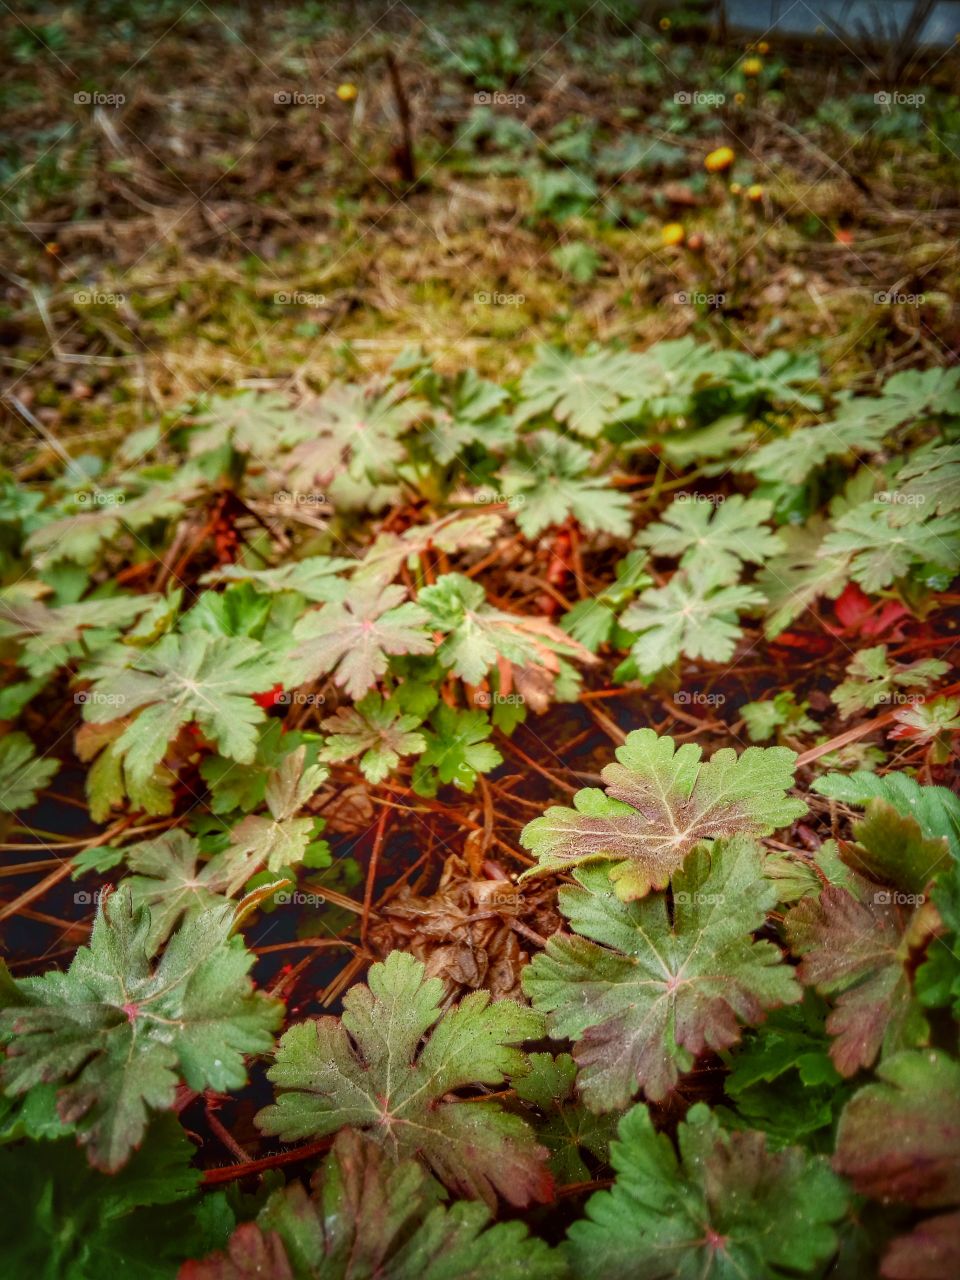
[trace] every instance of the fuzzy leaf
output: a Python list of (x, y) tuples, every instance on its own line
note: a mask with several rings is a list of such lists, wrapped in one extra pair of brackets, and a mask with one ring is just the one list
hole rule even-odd
[(337, 575), (355, 566), (356, 561), (342, 557), (312, 556), (301, 560), (283, 564), (274, 568), (258, 570), (235, 564), (224, 565), (201, 576), (202, 584), (250, 582), (257, 591), (268, 593), (295, 591), (310, 601), (320, 603), (340, 599), (346, 590), (345, 582)]
[(143, 906), (149, 909), (150, 927), (145, 944), (148, 953), (152, 955), (178, 925), (191, 921), (206, 910), (224, 906), (225, 897), (230, 897), (259, 869), (262, 859), (241, 848), (233, 848), (202, 861), (195, 839), (180, 829), (173, 829), (154, 839), (140, 842), (123, 850), (124, 861), (133, 874), (124, 881), (131, 893), (134, 912)]
[[(194, 1149), (175, 1118), (164, 1116), (152, 1123), (144, 1144), (121, 1171), (110, 1176), (92, 1173), (73, 1141), (61, 1140), (0, 1151), (0, 1167), (8, 1221), (17, 1225), (0, 1237), (0, 1270), (10, 1278), (33, 1276), (45, 1280), (97, 1280), (116, 1271), (143, 1280), (169, 1280), (178, 1262), (192, 1251), (209, 1248), (222, 1237), (194, 1194), (200, 1181), (199, 1171), (189, 1166)], [(228, 1224), (230, 1211), (220, 1204), (218, 1214)]]
[(495, 608), (487, 603), (485, 590), (481, 585), (460, 574), (444, 574), (433, 585), (420, 590), (418, 601), (429, 613), (431, 627), (448, 633), (436, 652), (439, 660), (457, 676), (474, 685), (479, 685), (489, 671), (505, 663), (541, 671), (552, 685), (558, 670), (557, 654), (574, 657), (592, 663), (593, 657), (569, 636), (544, 618), (528, 617)]
[(380, 589), (373, 585), (359, 584), (344, 601), (329, 603), (303, 617), (293, 630), (298, 647), (291, 658), (302, 680), (313, 679), (333, 671), (335, 681), (354, 699), (360, 699), (387, 669), (388, 656), (406, 654), (425, 655), (433, 653), (433, 643), (423, 629), (429, 614), (418, 605), (405, 601), (406, 591), (402, 586), (390, 586)]
[(849, 575), (868, 593), (875, 592), (906, 576), (914, 566), (929, 563), (952, 572), (960, 568), (960, 516), (954, 514), (905, 525), (891, 523), (891, 506), (878, 502), (864, 502), (855, 506), (835, 522), (834, 530), (824, 540), (821, 554), (828, 557), (832, 554), (842, 554), (850, 559)]
[(630, 353), (594, 350), (577, 357), (554, 347), (542, 346), (538, 349), (536, 362), (523, 375), (521, 386), (523, 396), (516, 419), (522, 422), (552, 411), (554, 417), (580, 436), (596, 437), (608, 423), (615, 421), (621, 400), (631, 394), (637, 385), (637, 357)]
[(306, 746), (302, 746), (284, 756), (277, 767), (266, 776), (265, 797), (269, 815), (248, 815), (230, 832), (234, 847), (231, 852), (235, 858), (247, 858), (274, 873), (302, 861), (315, 826), (314, 817), (296, 817), (327, 777), (328, 772), (322, 765), (306, 765)]
[(49, 607), (37, 601), (13, 596), (0, 600), (0, 640), (13, 639), (21, 646), (20, 664), (34, 676), (47, 676), (69, 660), (74, 653), (81, 653), (78, 644), (82, 636), (88, 652), (103, 647), (115, 639), (117, 633), (155, 605), (163, 598), (153, 595), (87, 600), (74, 604)]
[(284, 1034), (268, 1077), (282, 1090), (275, 1103), (259, 1113), (257, 1123), (264, 1132), (279, 1135), (286, 1141), (332, 1133), (347, 1124), (368, 1131), (397, 1161), (418, 1154), (444, 1182), (462, 1194), (495, 1204), (497, 1192), (517, 1206), (551, 1198), (551, 1180), (543, 1165), (547, 1152), (537, 1146), (527, 1125), (492, 1101), (445, 1101), (445, 1095), (471, 1084), (497, 1085), (526, 1068), (523, 1054), (512, 1046), (542, 1034), (541, 1016), (508, 1000), (491, 1004), (488, 991), (469, 994), (455, 1009), (442, 1014), (443, 984), (438, 978), (426, 979), (424, 965), (408, 953), (395, 951), (369, 971), (369, 986), (357, 985), (345, 995), (343, 1020), (327, 1017), (294, 1025)]
[(767, 500), (746, 499), (738, 493), (717, 506), (691, 498), (675, 498), (660, 521), (647, 526), (637, 540), (658, 557), (679, 557), (681, 567), (687, 569), (694, 578), (705, 578), (716, 584), (732, 584), (738, 581), (744, 564), (761, 564), (786, 548), (781, 537), (764, 526), (772, 515), (773, 504)]
[(504, 493), (510, 496), (519, 528), (529, 538), (534, 538), (551, 526), (563, 524), (571, 515), (587, 532), (605, 532), (621, 538), (629, 537), (631, 529), (631, 503), (628, 495), (613, 488), (606, 478), (589, 474), (594, 460), (591, 451), (572, 440), (544, 431), (535, 434), (525, 442), (518, 455), (501, 473)]
[(679, 570), (664, 587), (647, 589), (621, 616), (621, 626), (639, 634), (631, 651), (641, 675), (652, 676), (682, 655), (692, 659), (701, 658), (715, 662), (726, 662), (731, 658), (741, 635), (739, 613), (765, 603), (765, 598), (750, 586), (719, 586), (709, 579), (695, 578)]
[(519, 1221), (489, 1226), (489, 1214), (483, 1206), (462, 1201), (444, 1206), (441, 1189), (417, 1161), (404, 1160), (394, 1166), (375, 1143), (345, 1128), (314, 1178), (310, 1196), (298, 1181), (272, 1194), (255, 1221), (238, 1227), (225, 1252), (183, 1266), (177, 1280), (300, 1280), (301, 1276), (333, 1280), (486, 1280), (492, 1273), (505, 1280), (558, 1280), (566, 1273), (562, 1260), (542, 1242), (529, 1237)]
[(814, 790), (847, 804), (863, 808), (872, 799), (886, 799), (901, 815), (915, 818), (924, 836), (929, 838), (942, 837), (946, 839), (956, 860), (960, 862), (960, 798), (946, 787), (922, 785), (904, 773), (890, 773), (883, 776), (866, 772), (856, 772), (849, 775), (832, 773), (815, 780), (812, 785)]
[(828, 526), (822, 517), (815, 516), (803, 526), (785, 526), (778, 534), (786, 545), (786, 551), (767, 562), (757, 579), (757, 585), (767, 600), (764, 631), (768, 639), (773, 639), (822, 596), (835, 599), (845, 587), (849, 578), (846, 556), (841, 553), (822, 555), (823, 540)]
[(626, 1105), (639, 1088), (657, 1102), (671, 1091), (699, 1053), (730, 1048), (740, 1037), (740, 1023), (757, 1024), (768, 1009), (800, 1000), (803, 994), (775, 944), (751, 938), (777, 900), (776, 886), (763, 877), (760, 850), (751, 840), (738, 838), (695, 850), (674, 878), (672, 922), (664, 895), (653, 895), (641, 902), (622, 903), (613, 893), (602, 867), (582, 868), (575, 873), (581, 887), (560, 889), (560, 908), (578, 936), (554, 937), (524, 972), (523, 986), (537, 1008), (547, 1011), (550, 1034), (576, 1039), (574, 1055), (580, 1069), (579, 1090), (592, 1110), (609, 1110)]
[(475, 786), (478, 773), (485, 773), (497, 767), (503, 759), (498, 750), (486, 740), (492, 735), (493, 727), (482, 711), (458, 711), (442, 702), (431, 717), (429, 729), (425, 733), (427, 747), (415, 765), (414, 788), (422, 794), (432, 794), (430, 773), (434, 770), (441, 783), (454, 785), (470, 793)]
[(124, 768), (137, 785), (144, 785), (164, 758), (168, 743), (182, 726), (195, 721), (217, 744), (221, 754), (241, 763), (251, 763), (256, 755), (257, 726), (265, 720), (265, 712), (250, 696), (269, 687), (282, 672), (257, 641), (239, 636), (216, 636), (202, 630), (193, 630), (181, 635), (167, 635), (142, 653), (129, 654), (129, 665), (100, 665), (84, 706), (84, 717), (89, 723), (102, 724), (139, 712), (116, 741), (118, 750), (124, 757)]
[(765, 836), (806, 812), (804, 803), (785, 794), (793, 779), (795, 753), (785, 748), (748, 748), (739, 758), (731, 748), (721, 749), (707, 763), (701, 763), (702, 748), (687, 743), (677, 749), (671, 737), (660, 737), (651, 729), (635, 730), (615, 752), (619, 763), (607, 765), (602, 772), (606, 792), (591, 788), (579, 791), (574, 798), (575, 810), (555, 806), (523, 828), (522, 845), (536, 855), (542, 871), (565, 869), (596, 858), (619, 860), (610, 875), (621, 898), (641, 897), (652, 888), (663, 888), (698, 841), (737, 834)]
[(60, 767), (60, 762), (53, 758), (36, 756), (35, 745), (25, 733), (13, 732), (0, 739), (0, 812), (10, 812), (31, 807), (36, 801), (38, 793), (45, 788)]
[(926, 659), (904, 666), (893, 666), (887, 656), (887, 645), (880, 645), (858, 651), (847, 665), (845, 680), (833, 690), (832, 698), (839, 708), (842, 716), (846, 718), (859, 711), (871, 710), (878, 705), (891, 701), (900, 689), (924, 688), (949, 670), (949, 663), (936, 659)]
[(900, 1052), (877, 1067), (878, 1079), (858, 1091), (843, 1110), (837, 1134), (835, 1169), (851, 1180), (857, 1193), (884, 1201), (935, 1209), (960, 1203), (960, 1065), (940, 1050)]
[[(232, 903), (201, 914), (174, 935), (154, 969), (148, 960), (149, 913), (132, 911), (130, 890), (122, 887), (99, 908), (89, 946), (79, 948), (67, 972), (52, 971), (15, 982), (0, 1018), (0, 1033), (14, 1037), (0, 1076), (6, 1090), (18, 1095), (43, 1082), (59, 1083), (58, 1108), (64, 1121), (76, 1123), (81, 1141), (87, 1144), (91, 1163), (109, 1172), (121, 1168), (142, 1139), (150, 1111), (170, 1109), (181, 1078), (193, 1089), (223, 1091), (240, 1088), (246, 1081), (243, 1054), (269, 1051), (283, 1006), (253, 991), (248, 972), (254, 960), (239, 937), (229, 937), (235, 921)], [(10, 1008), (14, 996), (23, 1003)]]
[(844, 1215), (847, 1202), (843, 1187), (824, 1160), (793, 1146), (777, 1152), (768, 1151), (764, 1134), (754, 1131), (725, 1133), (706, 1105), (696, 1104), (678, 1128), (678, 1153), (667, 1135), (656, 1133), (647, 1107), (637, 1105), (621, 1120), (619, 1141), (613, 1144), (613, 1162), (618, 1176), (611, 1191), (598, 1192), (587, 1202), (585, 1218), (570, 1227), (567, 1247), (575, 1275), (583, 1280), (609, 1280), (613, 1277), (635, 1277), (650, 1280), (738, 1280), (810, 1273), (829, 1258), (838, 1245), (833, 1224)]
[[(819, 899), (805, 898), (785, 916), (785, 930), (792, 950), (803, 958), (798, 973), (803, 982), (836, 999), (825, 1026), (834, 1039), (830, 1054), (841, 1075), (850, 1076), (873, 1063), (879, 1053), (886, 1054), (927, 1042), (928, 1027), (911, 989), (911, 950), (924, 945), (929, 927), (924, 918), (922, 889), (947, 856), (944, 840), (925, 840), (913, 819), (899, 817), (891, 807), (875, 800), (867, 819), (854, 829), (860, 845), (844, 850), (844, 860), (857, 872), (843, 885), (831, 884), (822, 890)], [(882, 882), (895, 888), (880, 888)]]
[(561, 1186), (590, 1180), (590, 1169), (584, 1161), (582, 1152), (588, 1152), (597, 1160), (606, 1162), (610, 1143), (615, 1133), (615, 1117), (593, 1113), (575, 1097), (577, 1066), (570, 1054), (533, 1053), (529, 1057), (530, 1071), (513, 1082), (516, 1094), (523, 1101), (534, 1104), (545, 1115), (541, 1121), (533, 1121), (538, 1139), (550, 1150), (550, 1169)]
[(378, 693), (370, 693), (353, 707), (339, 707), (335, 716), (325, 718), (321, 725), (328, 737), (319, 757), (326, 761), (342, 761), (360, 756), (360, 769), (370, 783), (381, 782), (397, 766), (402, 756), (421, 754), (426, 748), (426, 740), (421, 733), (413, 732), (422, 722), (419, 716), (401, 714), (401, 709), (395, 700), (384, 700)]

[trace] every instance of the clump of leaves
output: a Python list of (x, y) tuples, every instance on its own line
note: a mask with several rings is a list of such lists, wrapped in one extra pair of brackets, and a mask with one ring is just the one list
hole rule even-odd
[(121, 885), (98, 909), (89, 946), (79, 948), (68, 970), (12, 981), (3, 969), (1, 1034), (11, 1042), (0, 1075), (4, 1088), (16, 1096), (50, 1081), (59, 1084), (57, 1106), (63, 1121), (76, 1125), (79, 1140), (87, 1146), (91, 1163), (108, 1172), (122, 1167), (143, 1138), (150, 1112), (172, 1108), (179, 1080), (198, 1090), (230, 1091), (246, 1083), (244, 1055), (269, 1051), (283, 1012), (282, 1005), (253, 990), (248, 974), (253, 960), (240, 937), (231, 937), (236, 911), (230, 902), (190, 919), (170, 940), (155, 968), (149, 959), (150, 919), (148, 910), (133, 911), (130, 888)]
[(559, 1280), (565, 1271), (561, 1259), (539, 1240), (531, 1239), (520, 1222), (489, 1225), (490, 1212), (484, 1205), (461, 1201), (449, 1207), (443, 1203), (443, 1190), (417, 1160), (392, 1162), (377, 1143), (348, 1128), (340, 1131), (333, 1148), (314, 1178), (310, 1195), (298, 1181), (272, 1194), (254, 1221), (239, 1226), (223, 1252), (183, 1267), (179, 1280), (243, 1280), (256, 1274), (282, 1280), (316, 1275), (338, 1280), (367, 1275), (399, 1280), (483, 1280), (493, 1270), (511, 1280)]
[(584, 788), (574, 796), (575, 808), (553, 807), (523, 828), (522, 844), (537, 856), (540, 871), (567, 869), (595, 859), (615, 860), (609, 874), (618, 895), (625, 899), (642, 897), (652, 888), (663, 888), (698, 841), (739, 833), (762, 837), (805, 813), (806, 804), (785, 794), (793, 779), (794, 753), (786, 748), (749, 748), (740, 756), (727, 747), (702, 764), (702, 749), (689, 743), (677, 748), (672, 738), (659, 736), (651, 729), (634, 730), (616, 752), (618, 764), (607, 765), (601, 773), (606, 789)]
[(602, 867), (581, 867), (574, 875), (580, 887), (560, 889), (560, 908), (577, 936), (552, 938), (524, 973), (524, 988), (537, 1008), (547, 1012), (550, 1034), (574, 1039), (580, 1093), (594, 1111), (624, 1107), (639, 1088), (654, 1101), (666, 1097), (699, 1053), (727, 1049), (740, 1038), (740, 1024), (760, 1022), (766, 1010), (798, 1001), (803, 993), (774, 943), (752, 938), (777, 900), (777, 889), (763, 874), (760, 848), (742, 837), (695, 849), (673, 879), (672, 909), (665, 895), (652, 895), (639, 902), (622, 903), (614, 894)]
[(678, 1129), (678, 1151), (667, 1135), (656, 1133), (648, 1108), (640, 1104), (623, 1116), (611, 1158), (618, 1175), (612, 1189), (596, 1193), (587, 1203), (585, 1218), (570, 1227), (567, 1249), (575, 1274), (588, 1280), (631, 1275), (668, 1276), (686, 1280), (707, 1276), (765, 1276), (813, 1273), (837, 1248), (836, 1224), (846, 1211), (844, 1186), (824, 1160), (793, 1146), (777, 1152), (768, 1151), (764, 1133), (754, 1131), (725, 1133), (706, 1105), (696, 1104)]
[(367, 985), (354, 986), (345, 996), (343, 1019), (327, 1017), (294, 1025), (283, 1036), (269, 1077), (281, 1091), (275, 1103), (258, 1114), (260, 1129), (288, 1140), (334, 1133), (345, 1124), (364, 1130), (398, 1160), (418, 1155), (449, 1187), (494, 1205), (498, 1194), (517, 1206), (550, 1199), (553, 1184), (545, 1165), (547, 1152), (537, 1144), (526, 1122), (489, 1100), (451, 1100), (446, 1096), (471, 1084), (500, 1085), (510, 1074), (523, 1074), (527, 1061), (516, 1046), (543, 1034), (542, 1016), (509, 1000), (491, 1004), (488, 991), (474, 992), (448, 1013), (442, 1011), (443, 985), (438, 978), (426, 978), (423, 964), (408, 953), (393, 951), (383, 963), (372, 966)]

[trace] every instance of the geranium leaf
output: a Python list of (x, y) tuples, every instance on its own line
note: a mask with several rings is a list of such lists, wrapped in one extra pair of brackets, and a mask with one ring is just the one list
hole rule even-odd
[(194, 721), (217, 743), (221, 754), (243, 764), (255, 760), (258, 727), (265, 719), (265, 712), (250, 696), (271, 686), (283, 671), (256, 640), (237, 636), (217, 636), (203, 630), (192, 630), (180, 635), (166, 635), (149, 649), (120, 656), (122, 664), (101, 664), (94, 672), (94, 685), (84, 705), (84, 719), (98, 725), (138, 713), (116, 741), (126, 771), (137, 784), (144, 785), (165, 755), (168, 744), (182, 726)]
[(424, 734), (414, 732), (422, 722), (419, 716), (402, 714), (398, 703), (391, 699), (384, 700), (378, 693), (370, 693), (353, 707), (339, 707), (335, 715), (322, 720), (321, 726), (328, 736), (319, 757), (326, 761), (342, 761), (360, 756), (360, 768), (367, 780), (375, 784), (386, 778), (404, 756), (420, 754), (427, 748)]
[[(837, 1132), (834, 1168), (850, 1180), (856, 1192), (879, 1201), (889, 1214), (889, 1204), (941, 1209), (960, 1204), (960, 1066), (941, 1050), (905, 1051), (885, 1060), (877, 1069), (878, 1079), (859, 1090), (843, 1109)], [(886, 1280), (933, 1280), (955, 1274), (960, 1256), (960, 1213), (952, 1211), (923, 1219), (910, 1234), (893, 1239), (879, 1269)]]
[(508, 1074), (522, 1073), (526, 1059), (514, 1046), (542, 1034), (542, 1016), (507, 1000), (491, 1004), (488, 991), (470, 994), (452, 1011), (442, 1014), (443, 984), (438, 978), (426, 979), (424, 965), (408, 953), (395, 951), (369, 971), (369, 986), (357, 985), (345, 995), (343, 1020), (327, 1017), (295, 1025), (283, 1035), (269, 1078), (284, 1092), (256, 1118), (260, 1129), (288, 1140), (333, 1133), (346, 1124), (366, 1130), (397, 1160), (418, 1154), (445, 1183), (465, 1195), (495, 1203), (497, 1192), (517, 1206), (551, 1198), (551, 1180), (543, 1165), (547, 1153), (536, 1144), (527, 1125), (491, 1101), (447, 1101), (445, 1095), (470, 1084), (500, 1085)]
[(877, 800), (867, 820), (854, 828), (861, 845), (844, 851), (844, 860), (856, 870), (845, 886), (830, 884), (815, 898), (805, 898), (786, 915), (785, 930), (793, 952), (803, 957), (798, 973), (802, 981), (836, 1000), (826, 1025), (834, 1040), (830, 1053), (837, 1068), (845, 1077), (874, 1062), (876, 1056), (927, 1042), (928, 1025), (913, 995), (910, 975), (912, 950), (923, 946), (934, 923), (925, 919), (922, 888), (947, 856), (944, 840), (926, 841), (913, 819), (899, 817), (892, 808)]
[(75, 1123), (93, 1164), (109, 1172), (122, 1166), (142, 1139), (150, 1112), (171, 1108), (179, 1079), (195, 1089), (233, 1090), (245, 1084), (244, 1054), (268, 1051), (283, 1006), (253, 991), (248, 972), (254, 960), (239, 937), (230, 937), (235, 911), (230, 903), (197, 916), (172, 937), (155, 969), (148, 958), (149, 913), (132, 911), (130, 890), (123, 886), (98, 909), (89, 946), (80, 947), (66, 973), (55, 971), (17, 981), (0, 1018), (0, 1032), (13, 1038), (0, 1077), (7, 1091), (18, 1095), (43, 1082), (59, 1083), (58, 1107), (63, 1120)]
[(682, 1280), (730, 1280), (810, 1273), (829, 1258), (838, 1245), (833, 1225), (845, 1214), (846, 1198), (842, 1184), (823, 1159), (794, 1146), (771, 1153), (762, 1133), (753, 1131), (725, 1133), (706, 1105), (696, 1104), (678, 1128), (678, 1152), (667, 1135), (656, 1133), (647, 1107), (637, 1105), (622, 1119), (612, 1158), (618, 1176), (611, 1191), (597, 1192), (586, 1204), (586, 1218), (569, 1228), (567, 1250), (576, 1276), (591, 1280), (630, 1276)]
[(314, 1178), (310, 1195), (299, 1182), (273, 1193), (254, 1222), (238, 1227), (224, 1252), (183, 1266), (177, 1280), (292, 1280), (310, 1276), (331, 1280), (356, 1280), (374, 1276), (381, 1280), (486, 1280), (492, 1273), (506, 1280), (560, 1280), (566, 1269), (559, 1255), (529, 1236), (519, 1221), (490, 1226), (486, 1207), (463, 1201), (447, 1206), (442, 1203), (442, 1189), (415, 1160), (392, 1163), (376, 1143), (349, 1129), (343, 1130)]
[(692, 659), (700, 658), (716, 662), (725, 662), (731, 658), (742, 633), (738, 614), (765, 604), (765, 598), (751, 586), (723, 586), (708, 578), (695, 577), (682, 570), (674, 574), (666, 586), (647, 589), (621, 616), (621, 625), (629, 631), (639, 633), (631, 651), (641, 675), (652, 676), (682, 655)]
[(772, 516), (773, 504), (765, 499), (746, 499), (741, 495), (735, 495), (716, 505), (695, 496), (675, 498), (660, 521), (646, 526), (637, 540), (655, 556), (679, 558), (681, 567), (688, 569), (693, 576), (707, 578), (718, 585), (738, 582), (744, 564), (761, 564), (786, 548), (782, 538), (764, 525)]
[[(190, 1253), (212, 1247), (222, 1237), (196, 1195), (201, 1174), (189, 1165), (194, 1149), (175, 1118), (162, 1115), (151, 1124), (143, 1144), (122, 1170), (109, 1176), (92, 1172), (73, 1141), (68, 1139), (0, 1150), (0, 1169), (9, 1219), (18, 1229), (4, 1232), (0, 1242), (0, 1267), (8, 1277), (34, 1276), (62, 1280), (93, 1280), (121, 1266), (140, 1280), (168, 1280), (179, 1262)], [(218, 1205), (219, 1216), (226, 1227), (231, 1216), (225, 1205)]]
[(503, 758), (497, 749), (487, 741), (493, 731), (493, 726), (482, 710), (458, 711), (442, 702), (437, 707), (424, 734), (427, 745), (415, 767), (413, 787), (422, 794), (433, 794), (435, 790), (432, 773), (444, 784), (451, 784), (470, 793), (475, 786), (478, 773), (486, 773), (500, 765)]
[(266, 774), (265, 799), (270, 816), (249, 814), (230, 832), (233, 845), (232, 856), (241, 859), (247, 858), (274, 873), (301, 862), (313, 834), (315, 818), (296, 816), (327, 778), (328, 770), (320, 765), (307, 765), (305, 744), (283, 757), (276, 768)]
[(35, 746), (28, 736), (21, 732), (13, 732), (0, 739), (0, 812), (12, 812), (32, 806), (36, 801), (38, 792), (44, 789), (61, 766), (59, 761), (49, 757), (37, 757)]
[(428, 655), (435, 647), (423, 628), (429, 616), (424, 608), (405, 601), (406, 591), (402, 586), (390, 586), (380, 589), (373, 585), (359, 584), (344, 601), (329, 603), (303, 617), (293, 632), (298, 645), (291, 659), (303, 680), (334, 672), (335, 681), (354, 699), (360, 699), (387, 669), (388, 655)]
[(554, 937), (524, 972), (523, 987), (537, 1008), (547, 1012), (551, 1035), (574, 1038), (580, 1092), (591, 1108), (600, 1111), (625, 1106), (639, 1088), (655, 1101), (667, 1096), (700, 1053), (728, 1048), (740, 1038), (740, 1025), (761, 1022), (766, 1010), (801, 1000), (802, 991), (774, 943), (751, 938), (777, 900), (776, 886), (763, 877), (760, 847), (746, 838), (737, 838), (693, 851), (674, 878), (672, 919), (664, 895), (653, 895), (640, 902), (623, 903), (614, 895), (603, 867), (582, 867), (574, 874), (581, 887), (560, 889), (560, 907), (577, 936)]
[(261, 859), (242, 848), (233, 848), (202, 861), (196, 840), (181, 829), (173, 829), (154, 839), (138, 843), (123, 850), (124, 861), (133, 874), (124, 881), (131, 891), (134, 912), (141, 907), (149, 908), (150, 926), (145, 946), (152, 955), (177, 925), (194, 919), (204, 911), (223, 906), (226, 898), (231, 897), (261, 865)]
[[(487, 604), (485, 588), (461, 574), (447, 574), (419, 592), (418, 603), (428, 610), (432, 628), (448, 633), (437, 650), (437, 656), (443, 665), (470, 684), (478, 685), (490, 671), (505, 662), (519, 668), (534, 668), (552, 685), (559, 669), (555, 655), (562, 655), (593, 663), (593, 657), (574, 640), (546, 619), (510, 613)], [(543, 699), (540, 709), (545, 709), (547, 699)]]
[(587, 531), (608, 533), (621, 538), (629, 537), (631, 530), (631, 503), (628, 495), (613, 488), (607, 478), (590, 474), (594, 460), (591, 451), (571, 440), (543, 430), (526, 440), (515, 458), (500, 474), (504, 493), (510, 497), (519, 527), (528, 538), (534, 538), (551, 526), (563, 524), (571, 515)]
[(717, 752), (708, 763), (701, 763), (702, 749), (689, 743), (677, 749), (672, 738), (658, 736), (652, 729), (635, 730), (616, 751), (617, 762), (602, 769), (605, 792), (592, 788), (579, 791), (574, 798), (575, 809), (553, 807), (523, 828), (522, 844), (537, 856), (540, 871), (566, 869), (596, 858), (618, 860), (610, 875), (622, 898), (642, 897), (651, 888), (663, 888), (697, 841), (740, 833), (762, 837), (791, 822), (807, 810), (803, 802), (785, 795), (793, 780), (794, 753), (786, 748), (748, 748), (740, 757), (729, 747)]

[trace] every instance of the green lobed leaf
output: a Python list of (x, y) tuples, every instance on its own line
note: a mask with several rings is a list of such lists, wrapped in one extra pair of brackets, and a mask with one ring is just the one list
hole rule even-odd
[(625, 1106), (639, 1089), (656, 1102), (669, 1094), (700, 1053), (727, 1049), (739, 1040), (741, 1024), (757, 1024), (771, 1008), (800, 1001), (803, 993), (775, 943), (752, 939), (777, 901), (777, 889), (763, 875), (761, 849), (749, 839), (738, 837), (690, 852), (683, 869), (674, 876), (672, 914), (665, 895), (653, 895), (639, 902), (622, 903), (614, 894), (603, 867), (582, 867), (575, 874), (579, 887), (560, 889), (559, 904), (575, 936), (553, 936), (524, 972), (522, 985), (536, 1007), (548, 1013), (548, 1029), (553, 1036), (573, 1038), (580, 1093), (592, 1110), (603, 1111)]
[(514, 1046), (542, 1034), (542, 1016), (509, 1000), (492, 1003), (488, 991), (473, 992), (447, 1013), (442, 1013), (443, 983), (437, 978), (426, 978), (424, 965), (411, 954), (393, 950), (384, 962), (371, 966), (367, 985), (356, 985), (345, 995), (343, 1019), (326, 1017), (293, 1025), (283, 1036), (269, 1077), (280, 1090), (276, 1102), (259, 1113), (256, 1124), (265, 1132), (279, 1135), (286, 1141), (329, 1134), (348, 1124), (366, 1130), (396, 1161), (418, 1155), (449, 1187), (494, 1206), (498, 1194), (517, 1206), (550, 1199), (553, 1185), (544, 1164), (547, 1152), (536, 1144), (528, 1125), (490, 1100), (449, 1100), (446, 1095), (471, 1084), (497, 1085), (526, 1067), (525, 1056)]
[(537, 857), (540, 871), (566, 869), (596, 858), (617, 860), (610, 877), (623, 898), (641, 897), (652, 888), (663, 888), (697, 841), (740, 833), (762, 837), (805, 813), (803, 801), (785, 795), (793, 780), (794, 753), (786, 748), (748, 748), (739, 756), (729, 747), (716, 752), (709, 762), (701, 763), (702, 749), (690, 743), (677, 748), (671, 737), (659, 737), (652, 728), (633, 731), (616, 753), (618, 763), (605, 766), (602, 772), (606, 792), (591, 788), (576, 792), (573, 809), (554, 806), (525, 826), (520, 842)]

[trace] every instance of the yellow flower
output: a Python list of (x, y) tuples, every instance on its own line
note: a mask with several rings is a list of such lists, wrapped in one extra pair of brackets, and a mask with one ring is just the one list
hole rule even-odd
[(735, 158), (734, 151), (729, 147), (725, 146), (714, 150), (705, 157), (704, 165), (708, 172), (721, 172), (730, 167)]
[(734, 101), (737, 106), (741, 106), (745, 103), (746, 95), (742, 92), (737, 92), (734, 96)]
[(754, 202), (758, 202), (763, 199), (764, 191), (761, 184), (753, 184), (747, 188), (747, 195), (748, 199)]
[(762, 59), (758, 57), (748, 57), (742, 64), (742, 70), (745, 76), (749, 78), (753, 78), (759, 76), (763, 70), (764, 65)]
[(350, 82), (340, 83), (336, 91), (336, 95), (338, 99), (344, 102), (349, 102), (355, 100), (358, 95), (358, 89), (356, 85)]
[(661, 234), (662, 242), (664, 246), (675, 246), (680, 245), (684, 242), (685, 236), (685, 230), (682, 224), (675, 222), (664, 224)]
[(672, 25), (671, 20), (667, 17), (662, 17), (659, 21), (659, 27), (661, 31), (666, 31), (670, 29)]
[(756, 46), (758, 54), (765, 56), (769, 54), (770, 50), (770, 45), (765, 41), (760, 41)]
[(732, 182), (729, 186), (729, 190), (732, 195), (737, 196), (741, 194), (742, 190), (741, 184), (737, 182)]

